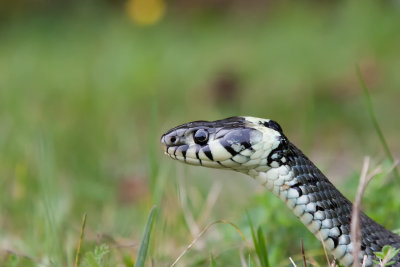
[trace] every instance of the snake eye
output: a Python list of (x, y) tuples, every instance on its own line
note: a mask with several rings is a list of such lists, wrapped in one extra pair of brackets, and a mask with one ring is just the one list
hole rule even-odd
[(195, 132), (193, 137), (196, 144), (198, 144), (202, 145), (206, 143), (207, 143), (208, 139), (208, 135), (209, 136), (207, 131), (203, 129), (200, 129)]

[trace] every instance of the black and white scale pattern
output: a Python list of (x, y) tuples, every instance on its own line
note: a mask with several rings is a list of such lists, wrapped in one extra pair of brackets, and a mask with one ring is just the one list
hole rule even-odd
[[(298, 149), (294, 145), (290, 144), (288, 165), (292, 169), (297, 182), (290, 187), (296, 190), (300, 196), (308, 196), (309, 203), (313, 203), (314, 209), (304, 211), (304, 213), (308, 213), (313, 217), (313, 221), (319, 221), (321, 235), (327, 247), (337, 259), (347, 266), (353, 263), (352, 255), (353, 246), (350, 240), (350, 227), (352, 203), (341, 194), (335, 187), (309, 159)], [(384, 245), (390, 245), (400, 249), (400, 236), (393, 233), (374, 221), (362, 212), (360, 216), (361, 232), (362, 236), (360, 262), (365, 254), (369, 256), (365, 266), (372, 266), (373, 252), (381, 251)], [(391, 266), (400, 266), (400, 254), (394, 259), (397, 263)]]
[[(328, 251), (345, 266), (353, 265), (354, 260), (352, 255), (353, 245), (350, 239), (350, 227), (352, 203), (342, 195), (317, 167), (296, 147), (288, 141), (279, 124), (271, 120), (251, 117), (232, 117), (227, 119), (212, 122), (204, 121), (197, 121), (181, 125), (170, 130), (163, 136), (161, 141), (165, 146), (165, 153), (172, 158), (189, 164), (209, 167), (230, 169), (248, 174), (258, 181), (281, 199), (318, 239), (322, 239)], [(366, 266), (373, 266), (372, 260), (376, 258), (373, 252), (380, 251), (384, 245), (390, 245), (400, 249), (400, 237), (386, 229), (361, 212), (360, 219), (362, 238), (361, 243), (360, 262), (366, 254), (367, 258)], [(194, 134), (200, 129), (208, 134), (206, 142), (195, 141)], [(400, 267), (400, 255), (396, 255), (395, 262), (391, 267)]]

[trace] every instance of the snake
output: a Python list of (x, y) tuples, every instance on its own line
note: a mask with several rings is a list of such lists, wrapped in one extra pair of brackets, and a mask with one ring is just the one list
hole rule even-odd
[[(354, 243), (351, 238), (352, 203), (339, 191), (301, 150), (288, 140), (279, 124), (274, 120), (245, 116), (237, 116), (215, 121), (195, 121), (183, 124), (173, 128), (162, 135), (161, 140), (166, 155), (173, 159), (192, 165), (231, 170), (246, 174), (252, 177), (284, 202), (287, 206), (318, 239), (323, 242), (327, 251), (344, 266), (351, 266), (357, 259), (366, 266), (374, 266), (377, 259), (374, 253), (382, 250), (385, 245), (389, 245), (395, 248), (400, 248), (400, 236), (388, 230), (360, 211), (361, 245), (358, 259), (353, 258)], [(395, 255), (393, 266), (400, 267), (400, 255)]]

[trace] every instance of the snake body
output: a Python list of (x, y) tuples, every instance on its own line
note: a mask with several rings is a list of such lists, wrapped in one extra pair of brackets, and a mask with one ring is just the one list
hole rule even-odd
[[(350, 227), (352, 204), (298, 148), (287, 139), (278, 123), (272, 120), (252, 117), (231, 117), (226, 119), (214, 121), (196, 121), (180, 125), (168, 131), (161, 139), (165, 149), (165, 153), (172, 158), (189, 164), (216, 168), (229, 169), (249, 175), (266, 187), (284, 202), (302, 222), (318, 239), (322, 239), (328, 251), (345, 266), (351, 266), (354, 262), (353, 253), (353, 244), (350, 237)], [(374, 252), (380, 251), (385, 244), (400, 249), (400, 237), (385, 228), (361, 212), (360, 216), (361, 236), (361, 248), (358, 261), (362, 262), (366, 254), (365, 266), (373, 266)], [(393, 266), (400, 267), (400, 255), (396, 255)]]

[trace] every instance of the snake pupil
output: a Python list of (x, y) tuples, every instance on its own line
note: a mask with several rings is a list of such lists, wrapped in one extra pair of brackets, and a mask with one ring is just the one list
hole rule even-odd
[(202, 145), (206, 143), (208, 140), (208, 133), (207, 131), (203, 129), (201, 129), (197, 130), (194, 134), (194, 139), (195, 143)]

